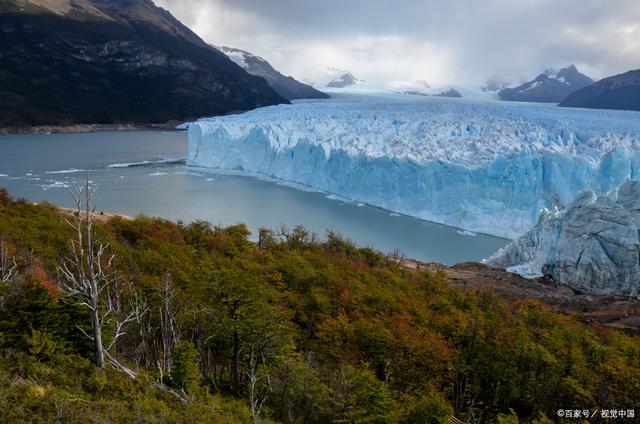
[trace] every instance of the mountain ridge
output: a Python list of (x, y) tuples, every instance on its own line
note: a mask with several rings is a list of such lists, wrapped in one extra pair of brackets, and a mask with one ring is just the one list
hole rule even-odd
[(547, 69), (532, 80), (518, 86), (511, 88), (504, 88), (498, 92), (498, 96), (501, 100), (552, 103), (559, 103), (566, 97), (573, 92), (593, 83), (592, 79), (578, 71), (574, 65), (571, 65), (558, 71), (551, 69)]
[(264, 78), (277, 93), (288, 100), (305, 99), (325, 99), (331, 96), (318, 90), (309, 85), (300, 82), (290, 76), (286, 76), (278, 71), (266, 60), (261, 57), (241, 49), (225, 46), (214, 46), (229, 57), (233, 61), (251, 74)]
[(624, 73), (605, 78), (571, 94), (559, 104), (563, 107), (577, 107), (597, 109), (611, 109), (640, 111), (640, 69), (628, 71)]
[(196, 118), (288, 102), (272, 89), (264, 79), (249, 74), (218, 51), (208, 45), (167, 11), (157, 7), (150, 0), (118, 0), (108, 2), (104, 0), (3, 0), (0, 4), (0, 27), (7, 42), (0, 44), (0, 105), (5, 112), (0, 119), (1, 127), (25, 127), (43, 125), (155, 123)]

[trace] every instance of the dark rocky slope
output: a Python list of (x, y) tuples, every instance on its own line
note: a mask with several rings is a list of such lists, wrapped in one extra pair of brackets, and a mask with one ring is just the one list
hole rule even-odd
[(640, 111), (640, 69), (638, 70), (632, 70), (625, 73), (606, 78), (573, 93), (563, 100), (559, 106), (603, 109), (610, 109), (631, 110)]
[(156, 123), (225, 113), (285, 102), (262, 78), (250, 75), (217, 50), (209, 46), (165, 10), (157, 7), (149, 0), (83, 0), (47, 2), (40, 0), (0, 0), (0, 30), (2, 34), (0, 49), (0, 127), (21, 127), (39, 125), (134, 123)]

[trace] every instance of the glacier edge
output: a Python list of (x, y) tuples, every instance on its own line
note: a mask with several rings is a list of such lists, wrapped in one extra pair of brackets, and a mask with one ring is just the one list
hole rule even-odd
[(603, 122), (588, 123), (594, 119), (583, 111), (563, 111), (566, 121), (549, 120), (552, 114), (543, 108), (532, 109), (442, 102), (386, 104), (382, 102), (335, 102), (327, 101), (265, 108), (243, 114), (200, 120), (189, 126), (188, 165), (223, 170), (241, 170), (307, 186), (393, 211), (471, 231), (511, 238), (517, 238), (535, 224), (542, 209), (561, 207), (573, 200), (577, 193), (588, 188), (602, 193), (614, 189), (625, 180), (637, 178), (640, 167), (639, 124), (627, 125), (631, 118), (617, 116), (602, 130), (597, 129)]

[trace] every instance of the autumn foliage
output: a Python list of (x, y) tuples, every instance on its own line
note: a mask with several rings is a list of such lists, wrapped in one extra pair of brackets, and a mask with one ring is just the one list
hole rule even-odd
[[(218, 228), (202, 222), (174, 223), (142, 216), (134, 220), (114, 219), (97, 225), (98, 236), (113, 249), (119, 271), (133, 282), (150, 306), (140, 325), (120, 340), (112, 352), (140, 373), (134, 380), (111, 368), (100, 373), (91, 363), (93, 351), (78, 329), (86, 319), (86, 310), (71, 304), (58, 292), (56, 266), (69, 249), (70, 232), (61, 214), (52, 207), (16, 202), (0, 191), (0, 238), (10, 244), (20, 266), (18, 276), (0, 290), (0, 418), (4, 422), (225, 422), (342, 423), (439, 423), (453, 415), (468, 422), (547, 421), (559, 408), (620, 408), (640, 405), (640, 338), (550, 311), (544, 304), (533, 301), (507, 301), (492, 293), (450, 288), (443, 275), (403, 269), (394, 260), (370, 249), (360, 249), (331, 232), (321, 242), (303, 229), (261, 234), (260, 244), (250, 241), (246, 226)], [(172, 298), (166, 297), (169, 277)]]

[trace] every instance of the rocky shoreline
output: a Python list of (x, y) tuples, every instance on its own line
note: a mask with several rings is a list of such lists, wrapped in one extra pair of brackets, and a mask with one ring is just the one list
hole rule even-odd
[(159, 124), (138, 124), (134, 123), (120, 124), (82, 124), (60, 125), (35, 126), (21, 127), (8, 127), (0, 128), (0, 135), (13, 135), (36, 134), (62, 134), (87, 133), (109, 131), (154, 130), (152, 129), (169, 130), (175, 130), (175, 127), (181, 123), (181, 121), (170, 121), (170, 122)]

